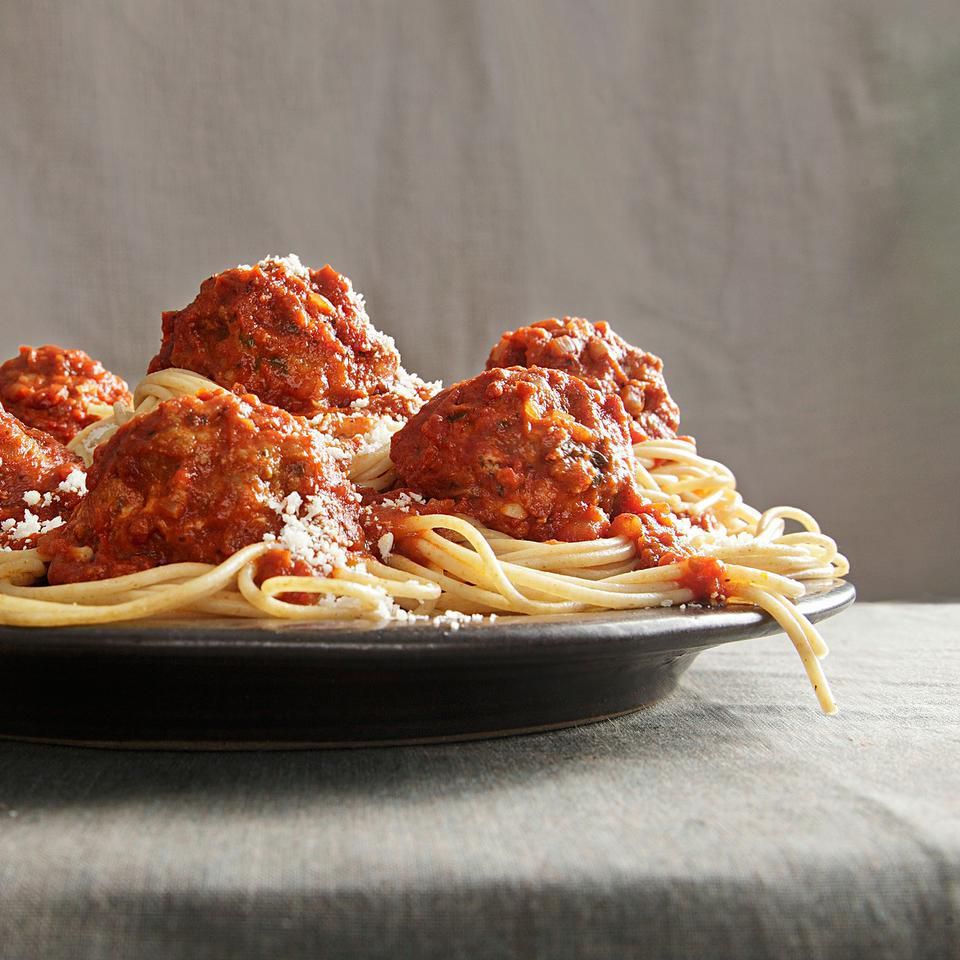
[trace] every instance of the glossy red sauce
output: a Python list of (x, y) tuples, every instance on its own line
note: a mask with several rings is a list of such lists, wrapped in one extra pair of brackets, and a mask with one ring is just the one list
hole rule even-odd
[(683, 544), (676, 527), (676, 517), (665, 504), (648, 502), (634, 506), (633, 510), (621, 514), (614, 519), (610, 532), (612, 536), (624, 536), (635, 541), (637, 552), (637, 568), (642, 569), (676, 563), (689, 556), (690, 552)]
[(0, 401), (6, 410), (30, 427), (44, 431), (65, 444), (84, 428), (100, 418), (92, 409), (92, 405), (109, 406), (118, 401), (133, 402), (125, 382), (81, 350), (66, 350), (53, 344), (37, 347), (21, 346), (18, 356), (0, 364)]
[(723, 566), (715, 558), (696, 556), (684, 544), (677, 528), (678, 517), (665, 504), (648, 502), (632, 512), (619, 515), (613, 520), (611, 535), (628, 537), (635, 542), (637, 553), (637, 568), (642, 569), (679, 563), (684, 568), (678, 578), (678, 585), (691, 591), (698, 602), (715, 602), (725, 597)]
[(633, 423), (634, 440), (675, 437), (679, 422), (679, 409), (668, 393), (661, 359), (628, 344), (604, 322), (594, 323), (582, 318), (566, 317), (548, 319), (504, 334), (492, 350), (486, 364), (487, 368), (520, 366), (554, 368), (584, 379), (592, 386), (606, 393), (619, 396)]
[(457, 512), (457, 505), (453, 500), (429, 499), (408, 488), (399, 488), (383, 492), (362, 490), (363, 503), (361, 519), (365, 534), (367, 551), (374, 556), (380, 557), (378, 545), (381, 537), (387, 533), (395, 537), (391, 552), (397, 551), (403, 541), (409, 539), (416, 539), (417, 534), (405, 534), (403, 530), (404, 522), (412, 516), (423, 515), (452, 514)]
[(725, 580), (725, 573), (721, 562), (712, 557), (691, 556), (684, 563), (685, 569), (683, 573), (678, 579), (678, 585), (692, 591), (696, 600), (703, 602), (720, 602), (726, 597)]
[(68, 489), (59, 489), (74, 470), (83, 470), (82, 461), (71, 453), (48, 433), (26, 427), (23, 423), (0, 407), (0, 547), (17, 550), (27, 549), (36, 545), (37, 535), (17, 536), (26, 529), (18, 526), (27, 519), (26, 510), (34, 515), (42, 525), (60, 518), (66, 520), (72, 513), (81, 497), (68, 483)]
[[(55, 584), (113, 577), (179, 561), (219, 563), (243, 547), (281, 532), (282, 520), (275, 504), (292, 494), (319, 498), (327, 540), (350, 550), (362, 540), (358, 500), (323, 438), (298, 418), (249, 396), (241, 397), (228, 393), (204, 393), (165, 401), (148, 414), (128, 422), (97, 450), (89, 475), (89, 493), (66, 526), (41, 538), (40, 554), (50, 561), (47, 578)], [(278, 548), (260, 561), (259, 579), (278, 574), (312, 575), (317, 567)]]
[(397, 386), (404, 376), (395, 345), (371, 325), (362, 300), (353, 290), (350, 280), (328, 265), (320, 270), (308, 270), (309, 279), (272, 262), (226, 270), (204, 281), (196, 299), (183, 310), (164, 312), (162, 346), (148, 368), (152, 372), (171, 367), (182, 367), (201, 374), (228, 389), (256, 394), (262, 401), (308, 417), (357, 402), (367, 402), (366, 412), (407, 416), (425, 397), (407, 397)]

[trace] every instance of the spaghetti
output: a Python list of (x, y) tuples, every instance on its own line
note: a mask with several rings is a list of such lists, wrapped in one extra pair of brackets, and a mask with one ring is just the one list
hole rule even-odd
[[(618, 424), (624, 406), (570, 375), (533, 368), (528, 374), (496, 369), (474, 379), (493, 397), (471, 406), (496, 424), (498, 447), (486, 445), (476, 456), (481, 463), (525, 431), (506, 425), (500, 399), (519, 384), (523, 416), (547, 426), (534, 445), (557, 444), (550, 474), (536, 480), (529, 494), (495, 465), (478, 476), (495, 478), (500, 513), (465, 494), (459, 473), (449, 490), (408, 483), (412, 469), (393, 454), (433, 429), (443, 455), (444, 430), (460, 429), (467, 404), (462, 391), (451, 414), (446, 391), (417, 412), (427, 394), (401, 411), (388, 405), (366, 409), (365, 402), (312, 410), (295, 419), (317, 434), (348, 480), (364, 493), (366, 547), (337, 555), (326, 570), (264, 566), (281, 546), (296, 552), (298, 539), (277, 531), (240, 547), (218, 562), (169, 562), (111, 576), (67, 582), (47, 582), (51, 560), (44, 537), (36, 548), (0, 552), (0, 622), (31, 627), (105, 623), (162, 616), (270, 618), (310, 621), (468, 617), (479, 615), (574, 615), (587, 612), (722, 603), (760, 607), (773, 617), (794, 644), (824, 712), (836, 709), (819, 661), (828, 652), (822, 637), (794, 605), (811, 582), (845, 577), (850, 564), (807, 512), (786, 506), (760, 512), (744, 502), (730, 469), (699, 454), (693, 439), (669, 436), (636, 438)], [(154, 369), (135, 389), (132, 405), (119, 400), (105, 418), (84, 428), (68, 446), (89, 468), (99, 447), (112, 448), (136, 425), (180, 398), (229, 396), (229, 378), (208, 378), (185, 368)], [(548, 526), (531, 524), (530, 502), (542, 503), (546, 484), (570, 484), (580, 470), (589, 481), (576, 501), (605, 535), (557, 537)], [(271, 505), (300, 532), (312, 520), (297, 497)], [(655, 369), (660, 411), (673, 409), (654, 358), (643, 354), (644, 370)], [(631, 385), (611, 380), (611, 392), (629, 394), (642, 412), (642, 398)], [(566, 512), (555, 522), (583, 531), (583, 517)], [(413, 447), (418, 470), (426, 461), (420, 447)], [(587, 321), (578, 321), (577, 335), (588, 336)], [(633, 516), (633, 524), (620, 524), (618, 516)]]
[[(391, 552), (386, 563), (370, 559), (328, 577), (277, 577), (255, 584), (253, 562), (271, 548), (269, 544), (252, 544), (220, 564), (173, 564), (106, 580), (56, 586), (27, 586), (43, 578), (46, 566), (34, 549), (0, 555), (0, 621), (28, 626), (101, 623), (177, 614), (317, 620), (425, 617), (452, 610), (463, 614), (573, 614), (591, 611), (687, 605), (700, 599), (684, 583), (684, 563), (634, 570), (635, 544), (625, 535), (572, 543), (524, 541), (479, 525), (462, 516), (411, 514), (392, 529), (393, 538), (405, 541), (406, 552)], [(807, 581), (839, 579), (849, 572), (849, 564), (808, 513), (785, 506), (760, 513), (742, 501), (732, 472), (721, 463), (699, 456), (691, 439), (644, 441), (633, 446), (641, 489), (648, 496), (696, 516), (711, 512), (721, 530), (693, 532), (689, 541), (696, 554), (721, 561), (725, 601), (762, 607), (776, 620), (794, 644), (825, 713), (836, 709), (818, 660), (828, 651), (819, 634), (795, 607)], [(119, 426), (154, 409), (161, 401), (220, 387), (189, 371), (167, 370), (150, 375), (135, 389), (133, 409), (119, 405), (110, 417), (85, 429), (69, 446), (89, 463), (95, 446), (108, 440)], [(347, 474), (356, 483), (384, 490), (393, 480), (389, 441), (399, 424), (379, 430), (379, 444), (351, 456)], [(319, 601), (310, 605), (290, 603), (278, 597), (294, 592), (315, 594)], [(785, 533), (786, 521), (799, 523), (802, 532)]]

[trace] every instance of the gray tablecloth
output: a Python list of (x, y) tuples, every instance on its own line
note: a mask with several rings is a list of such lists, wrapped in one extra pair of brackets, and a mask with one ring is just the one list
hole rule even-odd
[(14, 958), (472, 957), (617, 958), (652, 955), (681, 958), (756, 957), (958, 957), (960, 943), (960, 606), (859, 605), (823, 629), (834, 650), (827, 665), (842, 712), (831, 718), (821, 716), (785, 637), (736, 644), (704, 654), (669, 701), (628, 719), (546, 735), (460, 745), (333, 752), (210, 754), (107, 752), (6, 743), (0, 746), (0, 956)]

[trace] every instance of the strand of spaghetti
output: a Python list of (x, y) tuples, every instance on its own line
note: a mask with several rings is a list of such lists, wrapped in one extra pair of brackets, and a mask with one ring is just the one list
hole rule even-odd
[[(114, 622), (119, 620), (138, 619), (177, 609), (187, 609), (192, 602), (214, 594), (235, 578), (239, 572), (272, 547), (268, 544), (258, 543), (241, 549), (213, 569), (185, 582), (170, 585), (168, 590), (150, 597), (99, 606), (86, 606), (78, 602), (70, 604), (47, 600), (38, 600), (16, 596), (0, 596), (0, 623), (21, 626), (52, 626)], [(6, 593), (7, 585), (0, 582), (0, 594)]]
[[(433, 533), (428, 533), (417, 543), (417, 548), (430, 562), (462, 580), (488, 586), (491, 582), (490, 570), (473, 552)], [(556, 591), (546, 592), (537, 588), (528, 586), (521, 592), (530, 607), (524, 609), (511, 602), (511, 609), (519, 613), (559, 614), (575, 612), (584, 608), (582, 603), (556, 596)], [(523, 585), (515, 582), (506, 566), (501, 561), (500, 568), (518, 588)]]
[(659, 461), (673, 461), (697, 465), (705, 463), (714, 465), (725, 470), (729, 470), (726, 466), (715, 461), (709, 461), (698, 453), (695, 444), (684, 441), (662, 439), (664, 440), (648, 440), (633, 445), (634, 454), (644, 460)]
[(134, 405), (136, 412), (149, 397), (159, 402), (178, 396), (194, 395), (202, 391), (221, 393), (226, 392), (223, 387), (197, 373), (181, 368), (169, 368), (149, 374), (140, 381), (134, 392)]
[(629, 562), (599, 567), (582, 567), (558, 565), (550, 568), (550, 572), (593, 581), (605, 581), (617, 576), (627, 573), (634, 569), (634, 564)]
[(834, 541), (830, 538), (821, 534), (799, 533), (785, 535), (774, 541), (774, 546), (778, 548), (787, 546), (801, 548), (809, 558), (811, 562), (817, 562), (821, 564), (822, 569), (827, 570), (830, 577), (839, 578), (845, 576), (849, 571), (849, 560), (839, 552)]
[(403, 534), (440, 528), (450, 530), (458, 534), (468, 541), (485, 564), (485, 568), (489, 570), (495, 587), (501, 595), (515, 603), (523, 610), (529, 606), (529, 602), (510, 582), (502, 570), (490, 545), (472, 525), (457, 517), (441, 514), (422, 516), (413, 514), (403, 520), (399, 533)]
[[(658, 605), (665, 600), (681, 603), (694, 599), (691, 591), (677, 588), (676, 583), (661, 574), (661, 578), (656, 581), (662, 587), (651, 592), (637, 593), (625, 585), (617, 584), (611, 589), (599, 590), (588, 581), (555, 573), (546, 573), (507, 562), (500, 561), (500, 568), (512, 584), (534, 588), (545, 595), (558, 597), (562, 600), (582, 603), (592, 606), (622, 609)], [(472, 572), (469, 568), (471, 558), (468, 550), (445, 539), (442, 546), (450, 556), (452, 563), (448, 559), (448, 568), (459, 574), (454, 565), (467, 567), (467, 577)], [(556, 603), (526, 599), (528, 603), (536, 605), (535, 613), (556, 613)], [(484, 567), (479, 574), (493, 572)], [(667, 568), (652, 568), (657, 572)], [(441, 546), (433, 542), (432, 547)]]
[(0, 583), (12, 584), (13, 581), (21, 581), (29, 583), (43, 576), (46, 568), (35, 549), (27, 550), (0, 554)]
[(637, 457), (634, 469), (635, 475), (640, 485), (643, 489), (657, 489), (658, 485), (644, 464)]
[(699, 516), (714, 508), (723, 498), (724, 494), (724, 490), (718, 490), (711, 494), (690, 503), (687, 509), (695, 516)]
[[(331, 578), (270, 578), (259, 586), (255, 582), (252, 567), (246, 567), (239, 571), (237, 582), (240, 592), (248, 602), (259, 610), (273, 617), (296, 620), (354, 619), (368, 615), (385, 619), (388, 615), (386, 597), (367, 587)], [(278, 592), (295, 592), (335, 593), (335, 597), (326, 598), (326, 602), (309, 605), (287, 603), (271, 595), (276, 580), (303, 581), (293, 589), (289, 587)]]
[(530, 547), (514, 550), (504, 547), (498, 548), (494, 545), (494, 552), (502, 559), (534, 568), (552, 567), (555, 563), (574, 564), (585, 568), (602, 566), (632, 560), (636, 553), (635, 545), (627, 538), (616, 538), (608, 546), (606, 541), (597, 541), (598, 545), (596, 551), (572, 550), (563, 554), (563, 558), (558, 560), (554, 554), (543, 550), (541, 543), (540, 548)]
[(496, 552), (522, 552), (542, 550), (561, 543), (566, 551), (572, 555), (589, 556), (612, 548), (621, 549), (628, 538), (618, 536), (580, 541), (539, 541), (516, 539), (505, 534), (501, 534), (478, 525), (476, 528), (488, 541)]
[(839, 552), (836, 542), (830, 537), (824, 534), (804, 531), (803, 532), (787, 533), (778, 538), (775, 542), (781, 545), (789, 545), (796, 544), (807, 550), (819, 550), (826, 556), (837, 556)]
[[(452, 542), (430, 531), (421, 535), (414, 546), (421, 555), (449, 574), (467, 583), (473, 583), (482, 587), (498, 586), (498, 580), (506, 579), (504, 566), (494, 557), (490, 559), (460, 547)], [(529, 597), (520, 592), (514, 584), (510, 582), (510, 596), (499, 590), (507, 604), (507, 608), (515, 612), (531, 614), (553, 614), (577, 612), (575, 605), (570, 603), (544, 601)]]
[[(689, 492), (695, 494), (705, 486), (704, 478), (700, 476), (691, 476), (683, 479), (677, 478), (669, 487), (671, 493), (679, 495)], [(723, 493), (730, 489), (733, 481), (717, 480), (710, 478), (713, 482), (708, 484), (716, 488), (711, 495), (714, 493)]]
[(790, 639), (798, 653), (824, 713), (831, 714), (836, 713), (836, 705), (833, 699), (827, 679), (803, 629), (804, 621), (798, 611), (784, 603), (777, 597), (761, 589), (744, 584), (737, 586), (736, 598), (763, 608), (774, 618)]
[(67, 449), (81, 458), (87, 468), (93, 462), (93, 450), (99, 443), (111, 436), (117, 430), (116, 413), (87, 426), (73, 437), (67, 445)]
[[(8, 588), (5, 592), (13, 596), (25, 596), (66, 603), (76, 603), (101, 596), (112, 597), (129, 589), (143, 588), (155, 584), (167, 584), (185, 582), (215, 569), (215, 565), (200, 563), (179, 563), (164, 565), (138, 572), (105, 579), (58, 585)], [(37, 575), (42, 576), (45, 566)]]
[(357, 582), (340, 576), (340, 569), (333, 575), (324, 577), (316, 576), (275, 576), (263, 581), (258, 587), (266, 597), (276, 597), (282, 594), (298, 592), (332, 596), (336, 598), (344, 597), (357, 600), (371, 608), (379, 606), (384, 599), (384, 591), (372, 585)]
[[(761, 590), (768, 596), (774, 597), (788, 609), (795, 618), (807, 641), (817, 657), (822, 659), (828, 655), (829, 650), (821, 635), (803, 614), (798, 611), (793, 602), (797, 597), (784, 590), (781, 582), (784, 578), (772, 581), (769, 575), (759, 573), (751, 568), (730, 564), (727, 568), (729, 580), (738, 588), (745, 585)], [(802, 585), (790, 584), (794, 587), (798, 586), (803, 590)]]
[[(381, 579), (392, 580), (403, 582), (410, 582), (410, 576), (404, 576), (401, 572), (394, 568), (373, 558), (366, 561), (366, 566), (371, 575)], [(419, 578), (421, 582), (428, 583), (428, 581)]]
[(379, 473), (393, 466), (390, 456), (390, 440), (395, 430), (385, 440), (381, 448), (357, 455), (354, 459), (355, 467), (359, 475)]
[(265, 581), (260, 587), (267, 596), (298, 592), (346, 594), (346, 585), (353, 584), (376, 591), (378, 599), (384, 594), (396, 597), (421, 600), (436, 599), (441, 592), (435, 584), (408, 579), (402, 580), (380, 578), (344, 569), (337, 569), (335, 577), (321, 579), (314, 577), (278, 576)]
[(256, 619), (261, 616), (260, 612), (251, 606), (239, 592), (231, 590), (225, 590), (220, 593), (197, 601), (191, 609), (191, 613), (201, 613), (221, 617), (239, 617), (251, 619)]
[[(676, 578), (683, 574), (683, 568), (679, 563), (668, 566), (654, 567), (626, 572), (604, 579), (610, 582), (624, 582), (627, 575), (635, 582), (675, 584)], [(513, 562), (513, 558), (508, 555), (508, 560), (501, 559), (502, 568), (513, 580), (515, 572), (532, 577), (557, 577), (572, 584), (580, 583), (581, 578), (576, 575), (567, 576), (553, 572), (541, 574), (535, 568), (524, 563), (522, 567)], [(571, 547), (581, 548), (585, 542), (550, 542), (538, 544), (543, 553), (554, 552), (558, 555), (550, 562), (559, 566), (563, 561), (562, 555)], [(449, 547), (462, 552), (463, 548), (444, 537), (440, 537), (434, 530), (427, 535), (428, 542), (432, 542), (444, 549)], [(631, 543), (627, 538), (611, 538), (607, 542), (616, 542)], [(468, 562), (473, 555), (468, 552), (457, 554)], [(575, 561), (578, 566), (584, 561), (578, 556)], [(437, 528), (446, 528), (446, 523), (439, 523)]]
[(633, 444), (633, 449), (639, 453), (651, 451), (649, 455), (651, 459), (670, 457), (675, 454), (690, 453), (696, 455), (696, 446), (692, 441), (676, 438), (670, 439), (665, 438), (661, 439), (647, 439)]
[(850, 571), (850, 562), (846, 556), (838, 553), (836, 557), (833, 561), (833, 569), (831, 573), (831, 578), (842, 578), (848, 575)]
[(88, 402), (85, 409), (86, 413), (95, 417), (99, 420), (109, 417), (113, 412), (113, 405), (111, 404), (96, 402)]
[(443, 591), (440, 600), (453, 596), (474, 606), (480, 611), (493, 611), (517, 612), (510, 602), (497, 593), (471, 584), (467, 584), (449, 577), (442, 572), (425, 566), (410, 558), (398, 553), (391, 554), (390, 561), (398, 570), (436, 582)]
[(584, 571), (596, 566), (605, 566), (632, 560), (636, 554), (635, 544), (630, 538), (619, 536), (589, 541), (534, 541), (517, 539), (478, 524), (464, 516), (463, 521), (470, 523), (485, 539), (499, 558), (534, 568), (571, 566)]
[(756, 536), (759, 537), (778, 520), (791, 519), (799, 523), (809, 532), (819, 534), (821, 531), (818, 523), (812, 515), (798, 508), (787, 506), (778, 506), (765, 510), (759, 518), (756, 529)]
[[(514, 572), (519, 569), (529, 572), (530, 576), (557, 577), (572, 584), (579, 583), (585, 579), (584, 574), (593, 572), (590, 565), (576, 563), (576, 558), (566, 558), (559, 550), (555, 556), (547, 556), (539, 562), (522, 561), (516, 560), (508, 554), (501, 562), (512, 581)], [(642, 580), (649, 582), (672, 582), (673, 578), (661, 573), (667, 567), (650, 567), (641, 571), (635, 570), (632, 565), (617, 564), (614, 569), (604, 568), (598, 572), (602, 575), (588, 578), (592, 581), (598, 580), (603, 583), (615, 582), (618, 577), (628, 574), (642, 574)], [(670, 568), (679, 571), (677, 567)]]
[(735, 563), (796, 579), (810, 570), (823, 570), (826, 565), (816, 557), (792, 547), (778, 548), (775, 544), (767, 545), (753, 543), (745, 544), (721, 544), (704, 545), (703, 550), (723, 561)]
[(728, 576), (749, 583), (762, 589), (778, 593), (792, 600), (801, 598), (806, 592), (804, 586), (791, 578), (766, 570), (736, 563), (732, 561), (724, 564)]

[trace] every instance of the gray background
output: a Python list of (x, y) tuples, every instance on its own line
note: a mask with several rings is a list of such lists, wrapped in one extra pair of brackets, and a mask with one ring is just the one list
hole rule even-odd
[(450, 381), (477, 371), (500, 331), (564, 311), (610, 321), (625, 337), (665, 357), (669, 384), (702, 451), (732, 465), (748, 498), (759, 506), (788, 502), (810, 508), (851, 556), (862, 597), (957, 596), (958, 367), (960, 211), (960, 4), (951, 2), (597, 2), (210, 3), (0, 2), (0, 261), (3, 265), (0, 353), (10, 355), (21, 341), (80, 346), (135, 382), (159, 343), (159, 311), (189, 303), (203, 278), (226, 266), (292, 250), (317, 267), (327, 260), (354, 278), (377, 325), (396, 336), (409, 368)]

